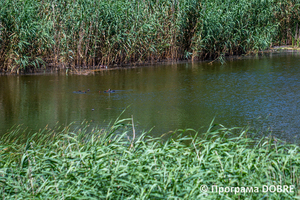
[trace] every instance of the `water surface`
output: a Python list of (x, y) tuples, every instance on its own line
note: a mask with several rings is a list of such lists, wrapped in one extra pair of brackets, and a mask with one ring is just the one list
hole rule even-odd
[[(188, 128), (200, 129), (202, 127), (207, 127), (215, 117), (215, 123), (220, 123), (228, 127), (250, 125), (259, 129), (269, 129), (273, 135), (289, 141), (295, 141), (299, 139), (298, 133), (300, 129), (300, 70), (300, 53), (275, 53), (268, 55), (240, 59), (229, 61), (224, 65), (217, 63), (211, 65), (207, 63), (184, 63), (170, 64), (102, 71), (93, 75), (84, 76), (57, 74), (6, 76), (0, 76), (0, 134), (4, 133), (14, 125), (22, 124), (31, 131), (36, 131), (46, 126), (53, 127), (57, 124), (68, 124), (72, 122), (79, 123), (85, 120), (90, 121), (93, 125), (107, 126), (110, 121), (114, 121), (126, 107), (128, 107), (122, 117), (126, 118), (133, 116), (137, 130), (149, 129), (154, 127), (152, 134), (158, 136), (177, 129)], [(110, 88), (117, 91), (114, 93), (98, 93)], [(79, 90), (83, 91), (87, 89), (91, 90), (84, 94), (72, 93)]]

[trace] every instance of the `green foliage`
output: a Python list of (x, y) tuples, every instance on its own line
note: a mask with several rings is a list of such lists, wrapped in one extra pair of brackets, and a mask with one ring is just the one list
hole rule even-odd
[[(193, 130), (180, 130), (182, 134), (164, 141), (160, 138), (151, 138), (145, 133), (136, 139), (131, 124), (124, 124), (127, 119), (116, 122), (110, 129), (91, 128), (85, 123), (74, 131), (67, 127), (60, 131), (45, 129), (23, 142), (17, 141), (18, 129), (1, 138), (0, 147), (0, 195), (8, 199), (38, 198), (43, 199), (158, 199), (262, 199), (291, 199), (299, 195), (297, 188), (299, 189), (300, 161), (299, 146), (285, 143), (272, 137), (263, 138), (259, 141), (250, 139), (248, 130), (234, 128), (228, 129), (223, 127), (210, 129), (206, 133), (200, 134)], [(239, 193), (220, 193), (211, 191), (213, 185), (220, 187), (261, 187), (265, 185), (295, 185), (293, 193), (267, 192)], [(207, 185), (210, 189), (207, 193), (200, 190), (201, 185)], [(236, 137), (232, 133), (239, 131), (240, 136)]]
[(238, 54), (266, 49), (274, 44), (299, 38), (299, 2), (294, 0), (287, 0), (283, 1), (273, 0), (260, 1), (254, 0), (225, 0), (146, 0), (142, 1), (134, 0), (82, 0), (78, 1), (64, 0), (46, 0), (42, 1), (26, 0), (2, 0), (0, 4), (0, 69), (6, 71), (14, 71), (31, 67), (39, 67), (47, 62), (56, 66), (96, 66), (102, 64), (108, 65), (161, 60), (162, 59), (192, 59), (215, 58), (221, 55)]
[(41, 8), (40, 4), (34, 1), (12, 1), (5, 0), (0, 3), (1, 8), (0, 15), (0, 24), (2, 25), (1, 34), (0, 36), (2, 45), (1, 46), (2, 53), (1, 61), (13, 68), (16, 67), (24, 70), (27, 66), (39, 67), (43, 62), (41, 57), (47, 44), (45, 41), (49, 35), (47, 32), (48, 30), (48, 24), (44, 19), (40, 17), (39, 9)]

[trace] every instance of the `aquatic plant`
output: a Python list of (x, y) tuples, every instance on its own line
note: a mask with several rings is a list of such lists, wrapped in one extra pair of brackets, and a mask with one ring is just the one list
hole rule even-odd
[[(35, 134), (24, 142), (17, 141), (18, 131), (11, 132), (1, 138), (0, 145), (0, 196), (9, 199), (34, 198), (45, 199), (122, 199), (126, 198), (135, 199), (217, 199), (221, 198), (232, 199), (259, 199), (263, 198), (274, 199), (291, 199), (299, 195), (300, 159), (299, 146), (286, 143), (275, 138), (271, 137), (254, 140), (249, 137), (251, 133), (248, 129), (226, 128), (220, 126), (216, 128), (211, 127), (206, 133), (201, 134), (191, 129), (181, 130), (167, 140), (160, 138), (151, 138), (146, 132), (136, 138), (134, 126), (131, 119), (118, 120), (110, 129), (92, 128), (88, 124), (84, 123), (76, 129), (71, 130), (70, 126), (65, 127), (59, 131), (47, 129)], [(262, 188), (276, 185), (295, 187), (289, 192), (263, 192)], [(220, 190), (221, 187), (234, 188), (258, 187), (259, 191), (241, 192)], [(208, 186), (208, 192), (202, 189)], [(235, 136), (236, 132), (240, 136)]]
[(279, 4), (278, 5), (274, 13), (275, 13), (275, 17), (279, 20), (280, 24), (277, 38), (274, 40), (276, 40), (281, 44), (290, 44), (293, 46), (298, 46), (299, 48), (300, 34), (300, 5), (299, 1), (295, 0), (290, 0), (292, 1), (281, 1), (275, 2)]
[(195, 59), (216, 58), (221, 55), (238, 54), (266, 49), (273, 44), (292, 43), (296, 44), (299, 39), (299, 2), (294, 0), (270, 0), (266, 1), (246, 0), (239, 1), (235, 0), (204, 0), (146, 0), (142, 1), (130, 0), (105, 1), (101, 0), (60, 1), (54, 0), (35, 1), (31, 0), (2, 0), (0, 4), (0, 70), (5, 71), (12, 71), (25, 70), (31, 68), (38, 68), (45, 65), (59, 68), (84, 67), (95, 67), (103, 65), (120, 65), (128, 63), (141, 63), (147, 61), (158, 61), (164, 59)]

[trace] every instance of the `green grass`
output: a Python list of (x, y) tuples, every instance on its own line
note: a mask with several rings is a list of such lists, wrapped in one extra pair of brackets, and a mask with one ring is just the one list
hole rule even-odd
[(49, 66), (61, 68), (107, 65), (111, 66), (115, 64), (120, 65), (131, 63), (141, 63), (149, 61), (159, 61), (165, 59), (199, 59), (216, 58), (222, 55), (242, 54), (252, 51), (264, 50), (272, 45), (289, 44), (299, 39), (300, 5), (297, 0), (225, 0), (123, 0), (74, 0), (45, 0), (41, 1), (31, 0), (1, 0), (0, 5), (0, 70), (12, 72), (45, 66)]
[[(124, 124), (127, 120), (121, 120), (108, 129), (92, 128), (84, 123), (74, 131), (68, 126), (59, 131), (47, 129), (35, 134), (24, 143), (17, 140), (18, 130), (2, 137), (0, 144), (0, 196), (4, 199), (144, 199), (293, 199), (299, 196), (300, 159), (299, 146), (286, 143), (272, 137), (255, 140), (250, 138), (251, 132), (245, 129), (219, 127), (218, 129), (212, 127), (205, 133), (199, 133), (191, 129), (178, 131), (177, 134), (167, 140), (160, 138), (150, 138), (146, 132), (136, 138), (134, 127), (129, 124)], [(259, 187), (260, 192), (242, 193), (211, 191), (214, 185), (221, 187)], [(263, 193), (261, 190), (264, 185), (294, 185), (295, 189), (291, 193), (269, 192)], [(200, 191), (201, 185), (206, 185), (211, 189), (207, 192)], [(240, 136), (235, 136), (237, 132)]]

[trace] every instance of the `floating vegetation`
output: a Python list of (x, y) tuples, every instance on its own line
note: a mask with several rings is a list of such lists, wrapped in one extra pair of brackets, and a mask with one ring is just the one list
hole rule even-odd
[[(20, 142), (14, 131), (1, 138), (0, 147), (0, 196), (6, 199), (38, 198), (43, 199), (221, 199), (292, 199), (299, 196), (300, 162), (299, 146), (287, 143), (271, 137), (254, 140), (249, 137), (249, 130), (233, 128), (212, 128), (202, 134), (190, 129), (178, 131), (180, 134), (163, 141), (162, 138), (150, 138), (146, 132), (136, 138), (133, 124), (125, 124), (127, 120), (131, 122), (131, 118), (117, 121), (110, 129), (90, 128), (87, 123), (72, 131), (69, 126), (60, 131), (47, 129), (35, 134), (24, 143)], [(288, 190), (273, 190), (279, 187), (288, 187)], [(232, 134), (239, 132), (237, 137)], [(117, 130), (122, 134), (116, 134)], [(235, 188), (240, 188), (238, 192)]]
[(290, 44), (299, 46), (300, 36), (299, 16), (300, 16), (299, 2), (294, 0), (279, 1), (275, 0), (260, 1), (254, 0), (228, 0), (224, 1), (218, 0), (214, 1), (210, 0), (146, 0), (142, 1), (132, 0), (84, 0), (78, 1), (66, 0), (62, 1), (52, 0), (37, 1), (29, 0), (2, 0), (0, 4), (0, 71), (17, 72), (44, 66), (59, 68), (91, 67), (100, 68), (129, 63), (142, 63), (148, 61), (158, 61), (164, 59), (215, 59), (221, 56), (221, 63), (224, 55), (240, 54), (255, 51), (263, 50), (273, 45)]

